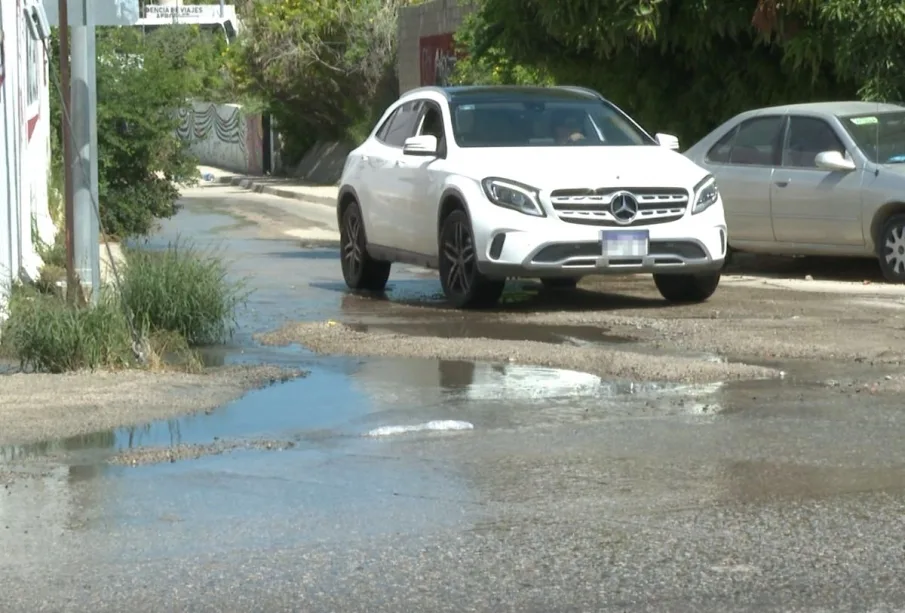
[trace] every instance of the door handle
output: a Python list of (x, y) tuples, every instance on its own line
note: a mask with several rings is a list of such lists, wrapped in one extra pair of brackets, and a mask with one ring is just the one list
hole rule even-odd
[(788, 186), (791, 181), (790, 179), (787, 179), (783, 180), (779, 180), (775, 181), (775, 185), (782, 188)]
[(362, 162), (367, 163), (369, 162), (370, 158), (369, 156), (365, 155), (364, 154), (361, 158)]

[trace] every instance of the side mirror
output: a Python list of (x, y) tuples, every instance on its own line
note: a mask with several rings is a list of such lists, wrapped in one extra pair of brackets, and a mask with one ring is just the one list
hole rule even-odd
[(819, 168), (832, 171), (851, 171), (856, 169), (854, 162), (846, 158), (843, 154), (838, 151), (824, 151), (817, 154), (815, 161), (816, 166)]
[(438, 154), (438, 141), (436, 137), (432, 135), (419, 135), (408, 138), (404, 141), (403, 152), (406, 155), (430, 157), (436, 157)]
[(679, 150), (679, 141), (677, 137), (673, 135), (661, 133), (657, 133), (655, 137), (659, 145), (666, 148), (677, 151)]

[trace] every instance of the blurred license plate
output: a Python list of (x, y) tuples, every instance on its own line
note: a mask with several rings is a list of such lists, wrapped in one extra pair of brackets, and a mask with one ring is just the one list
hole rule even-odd
[(649, 235), (648, 231), (604, 231), (600, 233), (602, 248), (602, 255), (609, 257), (643, 257), (648, 255), (649, 245)]

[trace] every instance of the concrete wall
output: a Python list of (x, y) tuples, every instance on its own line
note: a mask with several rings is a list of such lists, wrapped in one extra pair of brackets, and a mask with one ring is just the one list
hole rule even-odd
[[(176, 132), (181, 138), (190, 142), (192, 153), (198, 157), (200, 164), (223, 169), (247, 175), (262, 175), (265, 170), (265, 144), (262, 114), (245, 114), (240, 105), (230, 104), (221, 105), (205, 102), (194, 102), (191, 108), (180, 111), (180, 125)], [(279, 160), (275, 152), (271, 151), (271, 172), (278, 170)]]
[(56, 232), (48, 208), (48, 183), (50, 163), (50, 148), (49, 97), (47, 59), (42, 44), (32, 40), (28, 33), (21, 0), (4, 0), (0, 5), (0, 30), (3, 34), (0, 46), (0, 189), (0, 319), (5, 311), (6, 292), (13, 281), (22, 277), (35, 278), (42, 263), (37, 253), (36, 239), (52, 244)]
[(461, 24), (465, 15), (471, 10), (468, 0), (432, 0), (418, 5), (402, 8), (399, 13), (397, 29), (398, 51), (398, 73), (400, 93), (425, 85), (443, 84), (445, 77), (454, 65), (454, 55), (452, 51), (452, 36)]

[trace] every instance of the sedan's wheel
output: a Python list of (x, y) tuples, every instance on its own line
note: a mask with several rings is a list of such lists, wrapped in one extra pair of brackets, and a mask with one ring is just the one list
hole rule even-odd
[(717, 289), (721, 276), (719, 272), (708, 272), (710, 273), (686, 274), (653, 274), (654, 282), (661, 295), (668, 301), (676, 303), (694, 303), (703, 302), (710, 298)]
[(880, 266), (884, 276), (888, 281), (898, 283), (905, 282), (905, 215), (896, 215), (889, 218), (884, 225), (878, 245), (878, 255)]
[(453, 211), (443, 222), (440, 233), (439, 271), (442, 288), (449, 302), (456, 308), (478, 308), (492, 306), (498, 302), (505, 285), (505, 280), (490, 280), (479, 272), (477, 265), (477, 256), (473, 235), (467, 215), (462, 211)]
[(545, 290), (568, 290), (575, 289), (580, 279), (575, 277), (567, 277), (563, 278), (543, 278), (541, 281)]
[(361, 212), (357, 203), (352, 203), (346, 209), (342, 217), (340, 232), (341, 265), (344, 279), (348, 287), (354, 290), (363, 290), (379, 292), (384, 290), (390, 273), (391, 263), (383, 261), (374, 260), (367, 252), (367, 242)]

